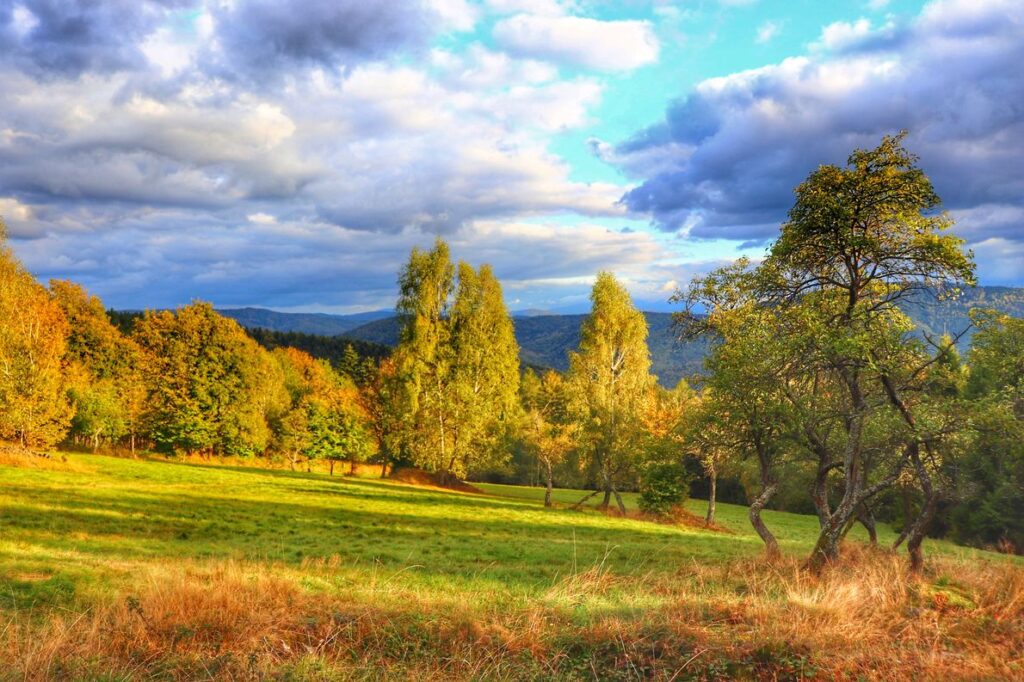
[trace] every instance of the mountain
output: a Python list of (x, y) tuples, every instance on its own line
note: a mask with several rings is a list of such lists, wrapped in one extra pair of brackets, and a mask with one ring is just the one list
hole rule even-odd
[(394, 312), (390, 310), (381, 310), (345, 315), (339, 315), (319, 313), (284, 313), (261, 308), (248, 307), (236, 309), (218, 309), (218, 313), (235, 320), (244, 327), (266, 329), (284, 332), (288, 331), (327, 336), (341, 335), (355, 328), (372, 321), (393, 316)]
[[(968, 312), (973, 308), (993, 308), (1017, 317), (1024, 317), (1024, 288), (994, 287), (977, 287), (965, 291), (960, 298), (949, 301), (941, 301), (927, 295), (918, 296), (903, 307), (922, 332), (934, 335), (959, 333), (969, 326)], [(516, 316), (514, 321), (516, 337), (521, 349), (524, 364), (554, 368), (564, 372), (568, 367), (568, 352), (578, 347), (580, 326), (587, 315), (581, 314)], [(649, 330), (648, 341), (652, 359), (652, 370), (658, 377), (661, 384), (668, 387), (674, 386), (680, 378), (692, 376), (700, 371), (708, 346), (708, 340), (681, 342), (673, 327), (671, 313), (645, 312)], [(346, 336), (392, 347), (397, 343), (399, 326), (397, 318), (392, 317), (374, 321), (347, 331)], [(960, 340), (961, 351), (967, 351), (973, 330), (969, 330)]]
[[(376, 311), (351, 315), (279, 313), (257, 308), (218, 311), (237, 320), (244, 326), (328, 336), (339, 335), (383, 346), (395, 346), (399, 335), (399, 323), (392, 311)], [(977, 287), (968, 290), (957, 300), (941, 301), (923, 294), (906, 304), (905, 309), (924, 334), (959, 333), (969, 325), (968, 311), (976, 307), (991, 307), (1018, 317), (1024, 317), (1024, 288)], [(587, 315), (581, 314), (551, 314), (544, 311), (520, 311), (515, 314), (515, 330), (524, 364), (563, 370), (568, 369), (568, 352), (578, 347), (580, 326)], [(680, 342), (673, 328), (671, 313), (646, 312), (653, 371), (662, 385), (673, 386), (679, 379), (699, 372), (708, 346), (707, 340)], [(960, 341), (961, 350), (966, 351), (972, 333), (968, 332)]]

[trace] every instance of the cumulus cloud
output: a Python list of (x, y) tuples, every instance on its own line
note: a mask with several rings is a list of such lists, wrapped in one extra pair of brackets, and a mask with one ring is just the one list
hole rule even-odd
[(82, 0), (5, 0), (0, 6), (0, 61), (6, 62), (37, 76), (76, 76), (87, 71), (112, 71), (136, 67), (146, 62), (138, 43), (153, 31), (170, 10), (188, 4), (188, 0), (105, 0), (101, 2)]
[[(594, 143), (595, 152), (641, 181), (622, 200), (632, 210), (648, 214), (664, 229), (707, 239), (726, 238), (752, 245), (772, 239), (792, 202), (792, 188), (820, 163), (843, 163), (852, 148), (876, 146), (882, 135), (909, 128), (908, 147), (917, 153), (948, 208), (965, 217), (960, 231), (977, 245), (994, 236), (1020, 243), (1024, 237), (1019, 211), (1024, 204), (1024, 179), (1018, 170), (1024, 154), (1024, 86), (1024, 23), (1013, 1), (939, 0), (928, 5), (916, 19), (904, 26), (872, 29), (866, 21), (826, 28), (819, 43), (830, 49), (788, 59), (779, 64), (704, 81), (667, 111), (665, 120), (619, 145)], [(978, 249), (981, 259), (995, 251)]]
[(298, 66), (345, 69), (370, 60), (378, 59), (400, 50), (423, 50), (445, 21), (455, 28), (469, 28), (473, 22), (471, 11), (461, 2), (366, 2), (362, 0), (306, 0), (299, 6), (272, 0), (238, 0), (223, 5), (211, 12), (217, 35), (210, 52), (230, 74), (242, 73), (257, 78), (265, 78), (276, 71)]
[(525, 279), (581, 272), (601, 259), (616, 263), (649, 247), (640, 236), (607, 238), (604, 228), (512, 228), (514, 221), (541, 215), (621, 216), (621, 184), (576, 182), (567, 162), (548, 150), (549, 134), (586, 125), (604, 87), (592, 76), (560, 77), (555, 65), (474, 44), (457, 52), (443, 50), (430, 36), (472, 27), (478, 12), (460, 0), (434, 0), (398, 7), (397, 3), (313, 2), (285, 17), (265, 0), (237, 0), (232, 3), (141, 3), (123, 7), (139, 30), (117, 33), (117, 17), (84, 2), (83, 47), (98, 25), (108, 26), (109, 48), (83, 49), (84, 59), (70, 66), (30, 59), (31, 33), (45, 22), (34, 14), (42, 4), (18, 4), (0, 17), (2, 29), (19, 37), (0, 59), (0, 81), (14, 97), (0, 98), (0, 214), (6, 217), (18, 253), (40, 278), (72, 276), (116, 306), (175, 306), (195, 296), (230, 305), (316, 306), (387, 305), (393, 300), (395, 272), (410, 247), (440, 233), (458, 241), (472, 260), (487, 258)]
[(637, 20), (603, 21), (586, 17), (526, 14), (518, 14), (498, 22), (494, 28), (494, 36), (499, 45), (514, 54), (548, 60), (568, 65), (604, 71), (628, 71), (656, 61), (659, 53), (659, 44), (650, 22)]

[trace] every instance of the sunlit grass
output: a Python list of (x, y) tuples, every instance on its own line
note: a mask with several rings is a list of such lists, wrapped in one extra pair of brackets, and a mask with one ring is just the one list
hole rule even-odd
[[(572, 644), (580, 639), (616, 637), (623, 652), (654, 637), (691, 646), (686, 656), (665, 653), (664, 665), (684, 663), (699, 643), (740, 637), (706, 662), (749, 657), (758, 638), (782, 642), (797, 635), (770, 620), (794, 608), (811, 624), (823, 608), (835, 610), (844, 590), (881, 590), (902, 609), (923, 599), (920, 591), (893, 591), (904, 557), (884, 555), (869, 589), (852, 584), (796, 585), (798, 560), (813, 544), (817, 523), (813, 517), (775, 512), (765, 514), (789, 558), (782, 571), (763, 573), (756, 562), (761, 546), (741, 506), (719, 504), (720, 532), (605, 515), (593, 509), (570, 510), (583, 491), (555, 490), (558, 509), (543, 508), (543, 489), (481, 484), (485, 496), (432, 490), (376, 479), (250, 468), (70, 455), (64, 467), (0, 467), (0, 610), (11, 619), (4, 651), (25, 677), (38, 660), (134, 678), (133, 658), (141, 651), (167, 667), (169, 677), (187, 679), (229, 650), (257, 656), (260, 674), (311, 665), (370, 674), (386, 664), (405, 674), (516, 677), (520, 660), (508, 652), (522, 646), (549, 668), (522, 668), (536, 678), (553, 674), (587, 677), (604, 644)], [(1005, 558), (929, 541), (927, 551), (968, 561), (973, 570), (1006, 571)], [(733, 634), (720, 629), (730, 617), (746, 624)], [(977, 580), (958, 587), (982, 602)], [(949, 582), (955, 570), (940, 567), (935, 580)], [(281, 646), (313, 646), (314, 654), (289, 652)], [(807, 652), (781, 655), (796, 666)], [(246, 677), (235, 658), (224, 669)], [(703, 515), (703, 501), (691, 500), (690, 510)], [(340, 628), (351, 617), (364, 625)], [(991, 666), (989, 651), (979, 665)], [(883, 543), (893, 534), (882, 528)]]

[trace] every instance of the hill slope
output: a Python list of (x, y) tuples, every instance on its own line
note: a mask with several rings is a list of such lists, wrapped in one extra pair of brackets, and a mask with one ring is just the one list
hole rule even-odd
[[(857, 539), (846, 547), (847, 569), (814, 581), (801, 576), (797, 562), (810, 550), (818, 524), (815, 517), (765, 511), (765, 520), (778, 534), (786, 559), (770, 568), (757, 561), (761, 545), (738, 505), (718, 506), (725, 533), (541, 506), (541, 489), (483, 486), (491, 495), (468, 495), (384, 481), (265, 469), (68, 454), (67, 459), (0, 464), (0, 618), (0, 677), (7, 679), (379, 679), (635, 679), (631, 664), (647, 679), (967, 678), (1012, 679), (1024, 673), (1019, 653), (1024, 647), (1024, 584), (1010, 560), (929, 540), (926, 546), (933, 575), (908, 586), (901, 556), (865, 553)], [(941, 618), (942, 656), (935, 657), (935, 627)], [(558, 501), (575, 500), (580, 491), (557, 491)], [(882, 542), (892, 540), (892, 530), (881, 528)]]

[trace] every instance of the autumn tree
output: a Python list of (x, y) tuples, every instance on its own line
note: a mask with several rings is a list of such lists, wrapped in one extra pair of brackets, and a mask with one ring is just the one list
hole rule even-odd
[[(621, 512), (626, 511), (617, 487), (621, 478), (632, 472), (639, 455), (641, 418), (646, 408), (654, 378), (650, 373), (650, 358), (647, 342), (647, 325), (643, 314), (634, 307), (628, 293), (610, 272), (600, 272), (591, 293), (592, 310), (581, 327), (579, 348), (570, 354), (570, 365), (567, 378), (572, 399), (570, 409), (579, 428), (580, 443), (598, 479), (598, 492), (604, 492), (602, 507), (607, 508), (613, 494)], [(577, 504), (582, 504), (592, 493)]]
[(575, 445), (575, 425), (569, 418), (568, 397), (563, 377), (551, 369), (538, 376), (532, 369), (527, 369), (522, 376), (520, 392), (523, 409), (522, 422), (522, 437), (528, 450), (545, 469), (545, 507), (551, 507), (554, 476), (554, 470), (565, 458)]
[(60, 306), (20, 263), (6, 244), (6, 233), (0, 221), (0, 437), (15, 440), (27, 447), (48, 448), (60, 441), (67, 432), (73, 411), (66, 394), (67, 346), (68, 324)]
[(462, 476), (477, 469), (502, 463), (507, 455), (507, 439), (515, 427), (519, 405), (519, 348), (515, 338), (512, 320), (505, 305), (501, 287), (488, 264), (476, 270), (466, 263), (460, 263), (458, 269), (458, 284), (449, 320), (452, 363), (449, 404), (453, 421), (451, 457), (443, 470)]
[(75, 409), (71, 434), (91, 441), (94, 450), (103, 438), (113, 443), (127, 436), (133, 453), (144, 403), (144, 382), (141, 365), (141, 349), (112, 324), (101, 301), (73, 282), (53, 280), (50, 284), (52, 294), (63, 310), (69, 322), (68, 348), (69, 376), (73, 377), (70, 393)]

